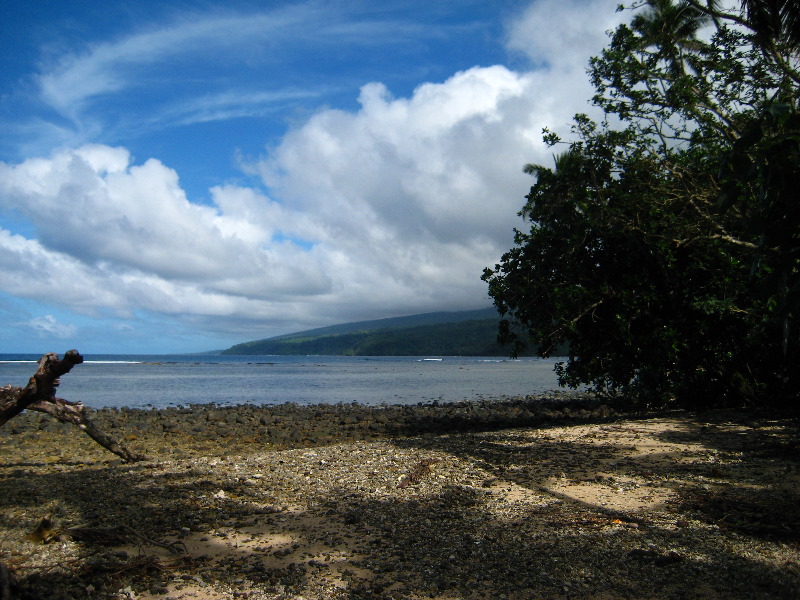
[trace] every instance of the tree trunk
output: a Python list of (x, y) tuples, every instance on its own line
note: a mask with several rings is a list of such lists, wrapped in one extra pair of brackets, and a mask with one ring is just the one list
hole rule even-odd
[(0, 427), (26, 409), (47, 413), (62, 422), (74, 424), (86, 433), (99, 444), (126, 461), (131, 462), (144, 459), (141, 455), (134, 454), (112, 437), (99, 430), (89, 417), (88, 413), (90, 409), (80, 402), (71, 402), (54, 396), (60, 382), (59, 378), (70, 371), (72, 367), (83, 362), (83, 358), (76, 349), (65, 352), (64, 359), (59, 359), (57, 354), (51, 353), (45, 354), (39, 361), (39, 367), (24, 388), (9, 385), (0, 387)]

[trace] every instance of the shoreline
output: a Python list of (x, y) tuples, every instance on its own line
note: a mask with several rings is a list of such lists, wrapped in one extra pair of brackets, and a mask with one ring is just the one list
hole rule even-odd
[[(98, 425), (150, 459), (125, 465), (77, 429), (52, 422), (45, 414), (21, 415), (0, 429), (0, 560), (17, 579), (24, 599), (195, 600), (415, 600), (564, 599), (795, 598), (800, 596), (800, 435), (796, 419), (732, 410), (633, 415), (616, 412), (590, 397), (546, 400), (530, 397), (468, 403), (373, 407), (353, 405), (196, 407), (163, 410), (107, 409), (92, 413)], [(52, 538), (41, 544), (43, 518), (48, 520)]]
[[(176, 452), (183, 453), (195, 446), (201, 451), (246, 451), (251, 447), (274, 450), (420, 435), (439, 435), (449, 433), (495, 430), (512, 427), (536, 427), (579, 419), (607, 419), (619, 414), (592, 394), (580, 392), (556, 391), (546, 394), (451, 402), (434, 401), (409, 404), (362, 405), (357, 403), (304, 405), (293, 403), (270, 405), (240, 404), (236, 405), (192, 404), (183, 407), (153, 408), (107, 408), (91, 410), (90, 417), (101, 430), (123, 441), (132, 451), (146, 455), (178, 441)], [(0, 437), (12, 435), (36, 436), (40, 433), (68, 434), (75, 426), (59, 422), (45, 414), (27, 411), (0, 428)]]

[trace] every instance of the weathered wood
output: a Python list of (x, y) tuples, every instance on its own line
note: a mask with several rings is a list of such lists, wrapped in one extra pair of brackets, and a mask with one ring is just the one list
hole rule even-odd
[(145, 457), (131, 452), (117, 440), (101, 431), (89, 418), (90, 409), (80, 402), (72, 402), (56, 397), (55, 393), (60, 381), (60, 377), (70, 371), (74, 366), (83, 362), (83, 358), (76, 349), (65, 352), (64, 359), (59, 359), (57, 354), (51, 353), (45, 354), (39, 361), (39, 367), (24, 388), (8, 385), (0, 388), (0, 427), (27, 409), (49, 414), (61, 422), (74, 424), (86, 433), (99, 444), (111, 452), (129, 462), (141, 460)]
[(45, 413), (50, 415), (62, 422), (76, 425), (99, 444), (111, 452), (130, 462), (142, 460), (143, 456), (132, 453), (115, 439), (101, 431), (90, 419), (88, 414), (91, 409), (79, 402), (72, 402), (59, 398), (54, 398), (49, 402), (38, 401), (29, 405), (28, 409)]
[(83, 358), (78, 351), (73, 349), (66, 352), (63, 359), (59, 359), (57, 354), (53, 353), (44, 354), (38, 362), (39, 366), (36, 372), (29, 380), (28, 384), (23, 388), (8, 385), (0, 388), (0, 426), (4, 425), (7, 421), (21, 413), (31, 404), (40, 400), (47, 401), (55, 398), (55, 392), (60, 382), (60, 377), (70, 371), (74, 366), (83, 362)]

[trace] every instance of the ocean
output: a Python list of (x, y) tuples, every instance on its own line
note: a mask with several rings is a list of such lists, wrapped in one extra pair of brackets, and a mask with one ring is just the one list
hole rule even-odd
[[(515, 360), (492, 357), (355, 357), (333, 356), (236, 356), (195, 355), (84, 355), (85, 361), (63, 377), (57, 395), (67, 400), (80, 401), (93, 408), (160, 408), (198, 404), (237, 405), (241, 404), (270, 405), (291, 402), (301, 404), (357, 403), (367, 405), (448, 402), (536, 394), (558, 389), (554, 366), (560, 359), (523, 358)], [(39, 356), (0, 354), (0, 384), (25, 385), (36, 369)]]

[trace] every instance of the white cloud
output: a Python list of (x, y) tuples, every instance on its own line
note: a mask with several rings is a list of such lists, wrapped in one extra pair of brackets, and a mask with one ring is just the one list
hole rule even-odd
[[(190, 203), (179, 184), (178, 174), (153, 158), (136, 165), (124, 149), (93, 145), (59, 152), (46, 159), (30, 159), (18, 165), (0, 165), (0, 203), (24, 213), (37, 230), (38, 241), (15, 239), (28, 253), (17, 265), (57, 263), (87, 290), (101, 289), (117, 297), (108, 303), (120, 310), (144, 308), (165, 313), (248, 315), (292, 315), (305, 320), (347, 318), (482, 304), (486, 295), (479, 273), (507, 247), (527, 180), (519, 168), (530, 156), (540, 126), (529, 107), (529, 94), (537, 79), (494, 66), (460, 73), (442, 84), (424, 84), (409, 99), (392, 99), (379, 83), (363, 87), (360, 112), (323, 111), (287, 137), (263, 171), (283, 199), (280, 204), (253, 189), (228, 185), (212, 189), (213, 207)], [(50, 265), (44, 270), (58, 280)]]
[(57, 305), (65, 305), (77, 310), (87, 312), (101, 308), (109, 308), (121, 314), (129, 313), (129, 306), (122, 296), (114, 291), (115, 283), (102, 269), (93, 269), (64, 254), (47, 250), (38, 241), (26, 239), (0, 228), (0, 270), (3, 276), (0, 282), (0, 290), (16, 296), (37, 299)]
[(333, 266), (343, 284), (338, 294), (361, 304), (388, 303), (418, 309), (479, 303), (486, 293), (479, 274), (511, 243), (511, 231), (528, 182), (520, 167), (531, 158), (541, 126), (527, 104), (535, 79), (515, 74), (500, 66), (459, 73), (445, 83), (422, 85), (410, 99), (393, 99), (379, 83), (365, 86), (361, 94), (362, 109), (356, 114), (334, 111), (323, 111), (285, 138), (279, 150), (259, 167), (266, 181), (285, 202), (317, 219), (320, 250), (336, 257)]
[[(360, 298), (360, 305), (385, 301), (418, 309), (478, 303), (486, 294), (480, 278), (483, 267), (493, 264), (510, 245), (513, 227), (519, 224), (517, 215), (531, 179), (520, 171), (526, 162), (547, 162), (550, 153), (541, 142), (542, 127), (565, 125), (576, 111), (586, 110), (585, 101), (563, 102), (558, 90), (571, 87), (586, 74), (517, 73), (499, 65), (460, 72), (441, 84), (422, 84), (410, 98), (392, 98), (385, 86), (375, 83), (363, 87), (360, 97), (361, 109), (354, 113), (332, 110), (322, 111), (285, 137), (281, 145), (257, 167), (274, 195), (300, 212), (315, 216), (319, 224), (316, 234), (320, 249), (340, 257), (334, 268), (348, 285), (338, 292), (342, 298)], [(390, 297), (381, 297), (380, 290), (391, 290)]]
[[(599, 17), (614, 16), (612, 2), (540, 1), (528, 8), (509, 30), (509, 48), (528, 53), (536, 64), (546, 63), (549, 68), (518, 73), (502, 66), (473, 67), (442, 82), (421, 84), (409, 97), (394, 98), (384, 84), (374, 82), (361, 87), (358, 111), (321, 110), (289, 132), (266, 157), (249, 167), (261, 175), (269, 191), (233, 184), (213, 187), (210, 206), (189, 201), (176, 171), (154, 157), (137, 164), (126, 149), (91, 144), (14, 164), (0, 163), (0, 207), (23, 215), (36, 231), (34, 240), (0, 229), (0, 291), (62, 305), (87, 314), (109, 310), (130, 317), (141, 311), (192, 318), (200, 328), (231, 331), (255, 322), (281, 325), (279, 332), (326, 323), (443, 309), (473, 308), (489, 302), (480, 273), (508, 250), (530, 180), (521, 170), (526, 162), (548, 162), (551, 153), (540, 141), (543, 126), (564, 132), (573, 114), (588, 110), (585, 65), (590, 54), (600, 50), (606, 39), (594, 34)], [(78, 112), (94, 97), (128, 85), (115, 70), (121, 63), (145, 63), (160, 54), (216, 40), (221, 33), (208, 24), (149, 34), (93, 49), (90, 54), (67, 60), (41, 79), (49, 99), (66, 114)], [(185, 113), (196, 120), (235, 105), (222, 95)], [(574, 32), (561, 39), (550, 32), (568, 30), (574, 24)], [(262, 35), (246, 27), (240, 35)], [(255, 97), (251, 107), (266, 99)]]
[[(123, 272), (137, 271), (170, 280), (199, 283), (213, 289), (217, 281), (261, 279), (269, 281), (268, 290), (271, 296), (297, 292), (299, 280), (306, 293), (321, 293), (329, 286), (326, 278), (314, 264), (299, 257), (289, 267), (266, 248), (271, 242), (269, 229), (259, 229), (248, 224), (244, 206), (225, 200), (226, 192), (219, 190), (214, 194), (228, 212), (220, 212), (219, 208), (190, 203), (180, 186), (177, 173), (153, 158), (140, 165), (130, 164), (130, 157), (124, 149), (94, 145), (59, 152), (49, 159), (31, 159), (13, 167), (0, 163), (0, 204), (23, 213), (36, 227), (39, 241), (45, 248), (65, 254), (91, 266), (110, 264)], [(249, 211), (281, 216), (274, 204), (264, 196), (251, 193)]]
[(293, 101), (312, 98), (320, 98), (326, 91), (322, 89), (304, 89), (289, 88), (277, 91), (228, 91), (206, 94), (196, 98), (183, 98), (179, 101), (165, 107), (151, 117), (147, 125), (151, 127), (162, 127), (167, 124), (172, 125), (187, 125), (217, 121), (225, 121), (238, 118), (264, 116)]
[(136, 84), (135, 71), (143, 66), (155, 64), (170, 56), (174, 59), (196, 52), (210, 54), (255, 38), (264, 38), (279, 32), (281, 27), (291, 25), (292, 20), (280, 15), (203, 18), (128, 36), (112, 42), (96, 44), (78, 53), (63, 56), (56, 64), (50, 65), (38, 77), (43, 99), (66, 116), (76, 118), (90, 100), (116, 92)]
[[(191, 315), (209, 319), (232, 318), (247, 321), (276, 321), (281, 318), (299, 320), (308, 316), (281, 302), (281, 295), (271, 296), (264, 289), (268, 283), (268, 275), (259, 280), (260, 287), (253, 286), (253, 290), (247, 290), (248, 283), (236, 278), (219, 280), (215, 286), (207, 286), (202, 283), (168, 279), (149, 273), (124, 269), (111, 262), (103, 261), (96, 265), (89, 265), (64, 253), (47, 249), (38, 242), (0, 229), (0, 290), (14, 296), (66, 307), (78, 313), (98, 317), (110, 313), (119, 318), (131, 319), (140, 311), (176, 316)], [(234, 291), (224, 291), (225, 284)], [(254, 291), (249, 297), (247, 291)]]
[(615, 12), (615, 7), (620, 3), (615, 0), (539, 0), (532, 3), (510, 23), (507, 35), (507, 45), (510, 49), (524, 54), (535, 64), (560, 73), (584, 72), (590, 56), (598, 53), (608, 42), (606, 32), (614, 29), (619, 24), (630, 20), (631, 12)]
[(48, 314), (41, 317), (35, 318), (29, 321), (28, 326), (32, 328), (40, 337), (53, 337), (63, 339), (72, 338), (77, 332), (77, 327), (70, 324), (60, 324), (53, 316)]
[[(168, 102), (159, 108), (153, 120), (159, 124), (178, 112), (183, 122), (198, 122), (245, 115), (262, 114), (270, 105), (285, 99), (314, 96), (319, 90), (257, 88), (226, 79), (225, 72), (245, 66), (252, 69), (253, 76), (264, 75), (262, 68), (271, 68), (300, 52), (307, 53), (311, 49), (322, 52), (331, 47), (363, 48), (379, 44), (406, 43), (410, 40), (441, 35), (441, 26), (435, 28), (402, 21), (370, 20), (350, 11), (354, 6), (329, 6), (315, 2), (302, 2), (251, 14), (222, 11), (200, 14), (189, 13), (169, 23), (102, 43), (96, 43), (62, 56), (55, 62), (44, 65), (36, 79), (42, 100), (62, 115), (84, 128), (93, 121), (88, 110), (94, 102), (134, 91), (152, 80), (158, 86), (170, 81), (164, 100), (177, 83), (173, 73), (161, 71), (177, 64), (192, 66), (202, 63), (215, 70), (214, 82), (208, 81), (203, 85), (220, 91), (203, 93), (201, 98), (184, 107)], [(230, 104), (233, 97), (240, 98), (237, 107)]]

